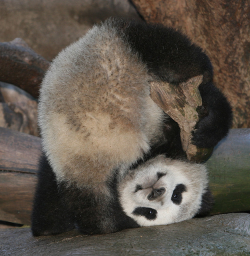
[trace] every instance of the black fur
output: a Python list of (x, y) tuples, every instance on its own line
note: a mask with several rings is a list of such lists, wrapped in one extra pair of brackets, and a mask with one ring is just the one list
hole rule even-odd
[(40, 162), (38, 174), (38, 181), (34, 201), (32, 216), (32, 232), (34, 236), (54, 234), (65, 232), (74, 228), (74, 224), (67, 209), (63, 203), (62, 196), (59, 192), (59, 188), (53, 171), (44, 154), (40, 157)]
[(202, 199), (201, 206), (198, 212), (195, 217), (203, 217), (207, 215), (208, 215), (211, 210), (214, 203), (214, 200), (211, 192), (209, 188), (208, 188), (206, 192), (202, 195)]
[(120, 34), (132, 49), (134, 53), (138, 53), (142, 61), (147, 64), (149, 72), (154, 75), (155, 78), (175, 84), (185, 81), (189, 78), (202, 74), (204, 75), (204, 82), (211, 81), (213, 76), (212, 66), (210, 60), (202, 50), (202, 49), (195, 45), (185, 36), (173, 29), (164, 27), (163, 25), (149, 24), (134, 21), (128, 22), (121, 20), (113, 25), (117, 27)]
[(186, 186), (182, 184), (178, 184), (174, 190), (171, 198), (172, 202), (176, 204), (176, 205), (180, 205), (182, 201), (182, 194), (185, 190), (186, 192)]
[[(134, 22), (128, 22), (120, 20), (114, 23), (121, 35), (135, 53), (139, 55), (142, 61), (147, 65), (149, 72), (153, 75), (154, 79), (159, 80), (166, 81), (177, 85), (181, 82), (185, 81), (190, 78), (199, 75), (203, 74), (203, 81), (199, 88), (202, 99), (203, 107), (200, 111), (200, 119), (195, 128), (196, 129), (193, 133), (193, 143), (199, 147), (204, 148), (214, 147), (227, 133), (231, 125), (232, 119), (232, 111), (230, 106), (223, 94), (213, 85), (213, 70), (212, 65), (209, 59), (202, 49), (194, 44), (185, 36), (171, 28), (167, 28), (161, 25), (150, 24)], [(180, 152), (183, 157), (183, 152), (180, 148), (180, 140), (178, 135), (174, 134), (174, 138), (170, 140), (173, 147), (170, 151), (168, 145), (164, 148), (171, 157), (172, 151)], [(177, 124), (171, 124), (175, 127)]]
[(137, 207), (133, 212), (134, 215), (138, 215), (143, 216), (147, 219), (150, 220), (155, 220), (157, 217), (157, 211), (154, 209), (146, 207)]
[[(188, 38), (172, 29), (164, 27), (160, 25), (147, 25), (143, 23), (132, 22), (128, 22), (121, 20), (113, 20), (112, 24), (116, 28), (124, 42), (129, 45), (134, 53), (139, 55), (141, 59), (146, 65), (153, 79), (165, 81), (178, 85), (179, 83), (197, 75), (203, 74), (203, 81), (199, 88), (203, 103), (202, 107), (198, 109), (200, 117), (193, 133), (193, 143), (198, 146), (207, 148), (215, 146), (227, 133), (230, 127), (232, 118), (232, 111), (226, 99), (218, 89), (213, 85), (213, 72), (211, 63), (205, 53), (198, 47), (190, 42)], [(57, 183), (52, 169), (47, 161), (44, 155), (41, 158), (38, 179), (38, 183), (35, 196), (32, 217), (32, 229), (33, 235), (57, 234), (77, 227), (82, 233), (89, 234), (114, 232), (129, 227), (138, 227), (138, 224), (130, 218), (123, 212), (118, 199), (117, 184), (115, 170), (113, 177), (107, 177), (107, 183), (109, 188), (115, 199), (108, 205), (109, 212), (104, 212), (99, 207), (99, 201), (103, 198), (96, 198), (94, 194), (84, 189), (79, 189), (72, 184), (70, 185), (65, 182), (61, 183)], [(178, 124), (171, 119), (166, 117), (163, 123), (164, 138), (151, 147), (150, 152), (145, 155), (143, 159), (138, 159), (137, 163), (131, 163), (131, 168), (135, 168), (147, 160), (160, 154), (164, 154), (168, 157), (173, 158), (186, 159), (185, 153), (182, 149)], [(208, 191), (204, 196), (199, 214), (202, 214), (210, 208), (211, 195)], [(103, 228), (103, 223), (109, 222), (115, 224), (110, 229), (106, 223), (106, 228)]]
[(38, 174), (38, 182), (34, 200), (32, 216), (32, 233), (34, 236), (59, 234), (76, 228), (83, 234), (99, 234), (104, 232), (102, 224), (110, 219), (111, 223), (116, 227), (111, 231), (113, 232), (129, 228), (139, 227), (138, 224), (124, 213), (119, 202), (118, 197), (116, 176), (115, 174), (111, 180), (106, 183), (114, 196), (114, 200), (110, 202), (109, 213), (104, 213), (103, 209), (99, 208), (99, 204), (94, 195), (84, 188), (80, 189), (73, 185), (70, 185), (65, 182), (57, 184), (53, 171), (44, 154), (42, 154), (40, 161), (40, 168)]

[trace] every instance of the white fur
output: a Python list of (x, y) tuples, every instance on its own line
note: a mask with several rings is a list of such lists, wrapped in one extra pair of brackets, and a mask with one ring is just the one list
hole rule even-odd
[[(201, 205), (202, 195), (206, 191), (208, 184), (207, 174), (205, 166), (200, 164), (193, 164), (175, 160), (167, 159), (163, 156), (159, 156), (128, 174), (121, 182), (119, 186), (120, 200), (124, 212), (133, 219), (141, 226), (163, 225), (181, 221), (192, 218), (198, 211)], [(157, 218), (154, 220), (149, 220), (142, 216), (134, 215), (133, 212), (136, 207), (148, 207), (157, 210)], [(187, 191), (182, 193), (182, 201), (180, 205), (174, 204), (171, 200), (171, 198), (173, 191), (178, 184), (182, 184), (186, 186)], [(161, 200), (148, 201), (147, 197), (152, 189), (152, 187), (157, 188), (163, 187), (167, 190)], [(159, 172), (167, 174), (157, 181), (157, 173)], [(141, 185), (144, 189), (135, 192), (136, 185)]]
[(150, 98), (149, 74), (145, 66), (123, 41), (118, 37), (115, 29), (106, 23), (101, 26), (97, 26), (90, 30), (84, 37), (61, 52), (53, 62), (44, 79), (40, 90), (39, 111), (39, 120), (43, 141), (43, 147), (56, 175), (57, 180), (74, 182), (79, 187), (88, 186), (102, 192), (106, 187), (105, 182), (114, 169), (122, 166), (128, 166), (149, 151), (151, 143), (159, 138), (162, 124), (162, 111)]

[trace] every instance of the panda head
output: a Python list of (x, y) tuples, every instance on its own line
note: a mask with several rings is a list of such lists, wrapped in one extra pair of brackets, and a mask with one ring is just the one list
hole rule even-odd
[[(130, 171), (120, 183), (118, 187), (121, 205), (124, 212), (141, 226), (163, 225), (178, 222), (192, 218), (198, 213), (201, 213), (203, 207), (207, 210), (212, 202), (212, 197), (207, 197), (208, 189), (208, 180), (205, 166), (200, 164), (188, 163), (183, 161), (168, 159), (163, 156), (160, 156), (148, 161), (136, 169)], [(206, 200), (203, 200), (204, 195), (206, 195)]]

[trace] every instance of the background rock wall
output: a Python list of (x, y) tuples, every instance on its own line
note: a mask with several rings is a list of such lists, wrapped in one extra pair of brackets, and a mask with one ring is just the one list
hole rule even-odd
[(95, 24), (100, 22), (111, 16), (126, 17), (126, 18), (141, 19), (132, 5), (129, 0), (42, 0), (2, 0), (0, 4), (0, 42), (4, 42), (11, 41), (18, 37), (22, 38), (33, 50), (47, 59), (50, 60), (62, 49), (82, 36)]

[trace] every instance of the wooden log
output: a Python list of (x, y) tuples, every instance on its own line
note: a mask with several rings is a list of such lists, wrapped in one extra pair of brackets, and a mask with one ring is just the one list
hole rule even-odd
[(22, 173), (10, 171), (6, 172), (0, 171), (0, 188), (1, 186), (0, 195), (0, 219), (12, 223), (23, 224), (30, 225), (30, 217), (32, 209), (33, 199), (37, 178), (35, 174), (27, 172), (20, 172)]
[(50, 64), (49, 62), (29, 48), (27, 44), (21, 39), (16, 39), (8, 43), (0, 43), (0, 67), (1, 65), (0, 74), (0, 81), (1, 81), (16, 85), (29, 93), (34, 97), (38, 97), (39, 93), (39, 88), (44, 75)]
[[(0, 128), (0, 198), (0, 220), (29, 225), (33, 198), (36, 181), (36, 176), (38, 165), (38, 160), (41, 153), (41, 139), (33, 136), (9, 130), (4, 128)], [(216, 146), (213, 154), (207, 163), (210, 177), (210, 186), (215, 199), (215, 206), (211, 213), (212, 214), (247, 211), (250, 212), (250, 157), (250, 129), (232, 129), (228, 137), (223, 140)]]
[(40, 156), (42, 147), (41, 146), (41, 139), (37, 137), (3, 128), (0, 127), (0, 170), (7, 170), (17, 172), (31, 173), (36, 174), (37, 168), (38, 160)]
[(234, 212), (241, 212), (245, 211), (250, 213), (250, 129), (231, 129), (227, 138), (223, 139), (214, 149), (214, 151), (211, 157), (206, 164), (208, 168), (211, 189), (215, 198), (215, 204), (212, 213), (214, 214)]
[(191, 143), (192, 133), (197, 122), (198, 122), (199, 116), (197, 110), (202, 104), (202, 100), (198, 88), (202, 81), (203, 77), (202, 75), (200, 76), (194, 77), (185, 82), (181, 83), (179, 86), (173, 85), (169, 83), (160, 81), (151, 82), (151, 97), (157, 105), (175, 121), (177, 122), (180, 128), (180, 133), (182, 144), (183, 149), (186, 153), (189, 160), (197, 162), (202, 162), (206, 161), (211, 154), (213, 149), (202, 149), (197, 147)]
[(1, 82), (0, 83), (0, 127), (3, 127), (30, 134), (31, 135), (39, 136), (38, 128), (37, 123), (37, 101), (30, 95), (21, 89), (13, 85)]
[(14, 131), (4, 128), (0, 128), (0, 189), (0, 220), (5, 221), (22, 224), (30, 224), (30, 216), (32, 207), (33, 197), (37, 180), (36, 172), (37, 172), (39, 157), (41, 153), (41, 139), (37, 137)]

